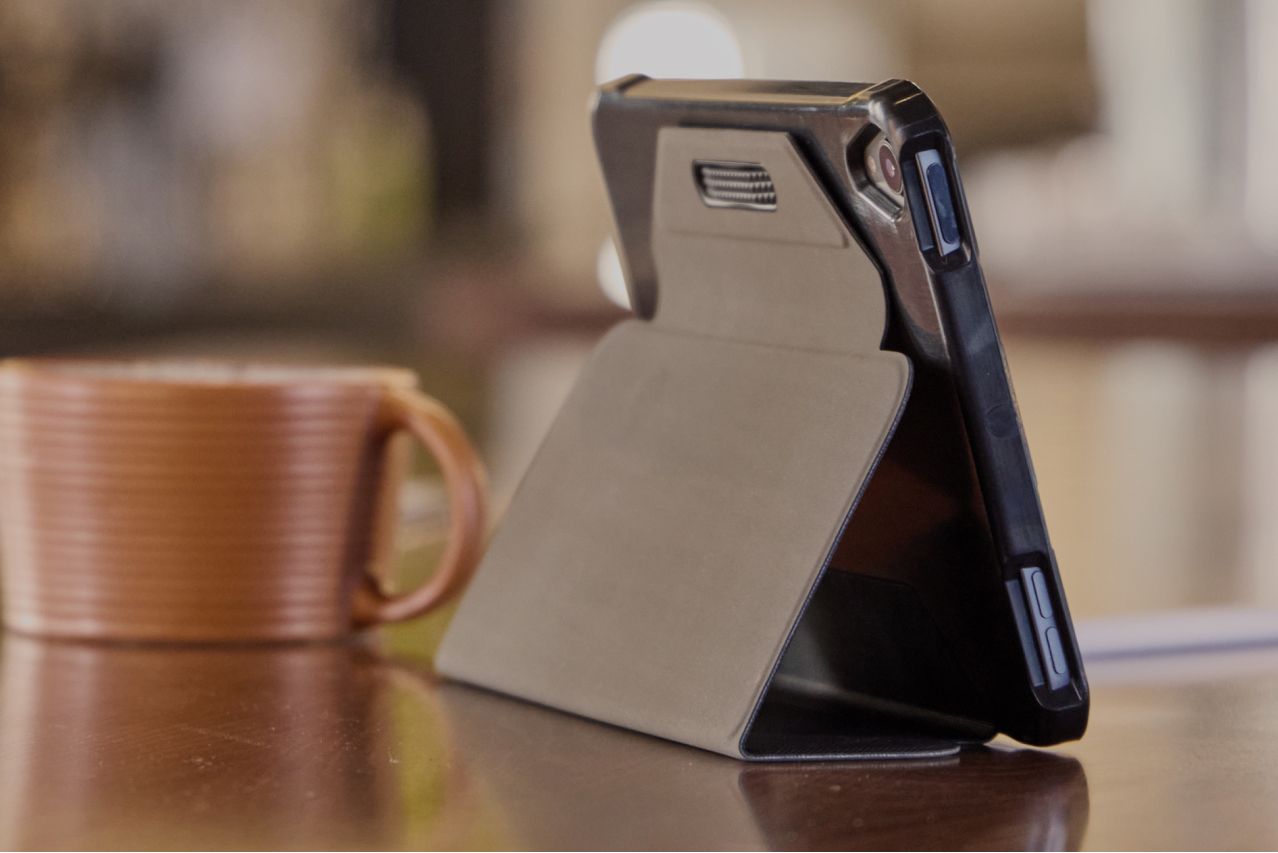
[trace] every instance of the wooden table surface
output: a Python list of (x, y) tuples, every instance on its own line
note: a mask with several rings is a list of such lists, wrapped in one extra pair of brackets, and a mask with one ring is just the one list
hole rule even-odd
[(952, 848), (1273, 847), (1278, 845), (1278, 648), (1094, 664), (1092, 727), (1084, 741), (1052, 751), (1017, 749), (1009, 743), (932, 763), (748, 765), (466, 688), (434, 682), (426, 655), (392, 655), (369, 644), (184, 650), (42, 642), (9, 635), (0, 646), (0, 844), (7, 848), (359, 848), (363, 847), (666, 848)]

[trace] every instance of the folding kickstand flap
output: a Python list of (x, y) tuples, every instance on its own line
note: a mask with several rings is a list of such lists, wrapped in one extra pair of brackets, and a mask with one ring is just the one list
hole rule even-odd
[(961, 745), (958, 740), (938, 734), (927, 734), (888, 713), (858, 706), (842, 697), (781, 682), (772, 685), (741, 743), (741, 756), (748, 759), (769, 761), (814, 759), (843, 760), (938, 759), (958, 754)]
[(845, 632), (828, 630), (826, 621), (832, 610), (841, 621), (848, 619), (859, 603), (850, 596), (838, 573), (826, 573), (819, 582), (812, 602), (806, 608), (751, 721), (742, 738), (741, 755), (755, 760), (822, 759), (933, 759), (957, 754), (962, 743), (984, 740), (979, 734), (965, 732), (962, 725), (934, 714), (900, 707), (847, 689), (830, 662), (844, 662), (846, 656), (866, 653), (849, 642)]
[[(884, 448), (908, 394), (911, 367), (903, 355), (879, 350), (886, 312), (879, 274), (846, 227), (786, 133), (668, 127), (660, 132), (653, 192), (653, 243), (658, 272), (657, 310), (652, 320), (626, 320), (610, 331), (592, 354), (527, 472), (444, 639), (436, 661), (441, 674), (560, 709), (732, 756), (755, 759), (928, 757), (955, 751), (948, 741), (919, 736), (810, 692), (792, 690), (773, 675), (859, 496)], [(706, 198), (706, 165), (745, 166), (769, 180), (775, 204), (724, 206)]]

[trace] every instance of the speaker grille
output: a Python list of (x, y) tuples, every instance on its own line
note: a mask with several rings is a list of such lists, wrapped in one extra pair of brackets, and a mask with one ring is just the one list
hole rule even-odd
[(739, 208), (770, 211), (777, 208), (777, 198), (774, 184), (767, 170), (759, 164), (751, 163), (694, 161), (694, 174), (699, 191), (704, 202), (710, 206)]

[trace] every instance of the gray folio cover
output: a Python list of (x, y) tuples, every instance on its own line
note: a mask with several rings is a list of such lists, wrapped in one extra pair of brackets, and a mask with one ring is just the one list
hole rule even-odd
[[(446, 676), (624, 727), (737, 757), (770, 758), (775, 753), (747, 747), (747, 735), (786, 645), (895, 424), (908, 392), (911, 365), (903, 355), (879, 350), (886, 312), (879, 273), (849, 232), (786, 133), (668, 128), (660, 132), (654, 190), (654, 241), (659, 293), (653, 320), (624, 320), (607, 334), (591, 356), (523, 480), (444, 639), (435, 664)], [(699, 160), (762, 163), (776, 185), (776, 211), (711, 207), (700, 199), (692, 164)], [(845, 738), (821, 745), (799, 751), (809, 757), (939, 753), (936, 743), (859, 746)]]

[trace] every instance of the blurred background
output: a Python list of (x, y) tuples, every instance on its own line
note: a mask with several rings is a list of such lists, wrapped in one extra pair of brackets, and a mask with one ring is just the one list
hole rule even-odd
[[(708, 2), (597, 0), (192, 0), (3, 0), (0, 4), (0, 354), (182, 355), (300, 361), (391, 361), (417, 367), (427, 388), (457, 410), (485, 448), (499, 501), (508, 497), (593, 341), (625, 312), (605, 297), (620, 290), (607, 208), (588, 130), (587, 102), (595, 82), (636, 71), (658, 76), (917, 81), (945, 113), (955, 139), (1050, 524), (1076, 617), (1231, 603), (1278, 606), (1278, 160), (1272, 157), (1278, 115), (1278, 4), (1254, 0), (816, 0)], [(409, 502), (420, 520), (434, 517), (434, 491), (421, 482)]]

